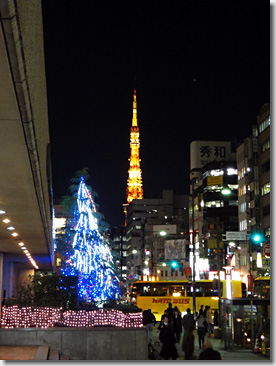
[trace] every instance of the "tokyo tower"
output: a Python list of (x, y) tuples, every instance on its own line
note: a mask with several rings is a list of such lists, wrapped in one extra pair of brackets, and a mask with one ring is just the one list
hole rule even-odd
[(124, 204), (125, 222), (126, 227), (127, 209), (127, 205), (134, 199), (143, 199), (142, 174), (140, 166), (139, 150), (140, 146), (140, 136), (137, 117), (137, 111), (136, 90), (134, 90), (133, 99), (133, 113), (132, 124), (130, 134), (130, 157), (129, 159), (130, 163), (128, 173), (127, 188), (126, 192), (127, 204)]

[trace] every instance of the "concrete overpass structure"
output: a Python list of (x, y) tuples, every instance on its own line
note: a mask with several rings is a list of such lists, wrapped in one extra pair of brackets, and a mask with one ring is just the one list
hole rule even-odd
[[(49, 134), (45, 69), (41, 2), (37, 0), (1, 0), (0, 5), (0, 153), (0, 283), (1, 290), (0, 297), (10, 297), (16, 294), (17, 285), (36, 269), (46, 270), (53, 268), (52, 216), (53, 204), (51, 172), (50, 141)], [(8, 218), (10, 222), (2, 222)], [(9, 231), (8, 227), (14, 227)]]

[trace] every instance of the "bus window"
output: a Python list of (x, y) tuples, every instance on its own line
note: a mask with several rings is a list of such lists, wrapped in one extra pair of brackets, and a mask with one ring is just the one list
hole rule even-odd
[(174, 292), (175, 293), (179, 293), (182, 295), (180, 296), (185, 296), (185, 290), (184, 286), (170, 286), (169, 289), (169, 295), (172, 296)]
[(154, 284), (152, 288), (152, 296), (167, 296), (167, 286), (166, 286), (159, 284), (154, 285), (156, 284)]
[(210, 283), (206, 283), (204, 287), (205, 287), (204, 290), (205, 290), (204, 292), (204, 296), (206, 297), (210, 297), (214, 296), (214, 292), (212, 288), (212, 285)]
[(143, 286), (143, 288), (142, 295), (145, 296), (150, 296), (151, 294), (151, 287), (149, 286)]
[(202, 297), (203, 295), (203, 287), (201, 286), (196, 285), (195, 287), (196, 297)]

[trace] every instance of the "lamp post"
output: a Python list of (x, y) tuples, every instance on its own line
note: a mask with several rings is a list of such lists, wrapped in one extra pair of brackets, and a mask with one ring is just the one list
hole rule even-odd
[(193, 295), (193, 311), (194, 319), (196, 316), (196, 301), (195, 282), (195, 244), (194, 225), (194, 181), (192, 181), (192, 236), (193, 254), (193, 266), (192, 277)]
[[(216, 217), (216, 231), (217, 251), (217, 262), (218, 282), (218, 288), (219, 308), (219, 317), (218, 322), (219, 328), (221, 325), (221, 299), (222, 295), (221, 291), (220, 272), (221, 265), (220, 252), (220, 230), (219, 226), (220, 222), (220, 219), (217, 215)], [(223, 187), (220, 192), (221, 192), (222, 195), (227, 196), (231, 194), (233, 192), (227, 187)]]

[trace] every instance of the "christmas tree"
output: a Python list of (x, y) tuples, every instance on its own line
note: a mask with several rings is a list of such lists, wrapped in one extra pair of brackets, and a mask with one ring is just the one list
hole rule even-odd
[(62, 269), (62, 273), (66, 275), (78, 276), (79, 300), (86, 302), (102, 302), (119, 297), (119, 292), (118, 285), (119, 281), (116, 275), (113, 258), (107, 237), (100, 233), (99, 228), (99, 216), (96, 210), (96, 206), (91, 194), (86, 185), (83, 177), (81, 177), (77, 193), (77, 208), (74, 214), (74, 222), (77, 222), (73, 229), (74, 233), (73, 240), (66, 243), (67, 247), (65, 265)]

